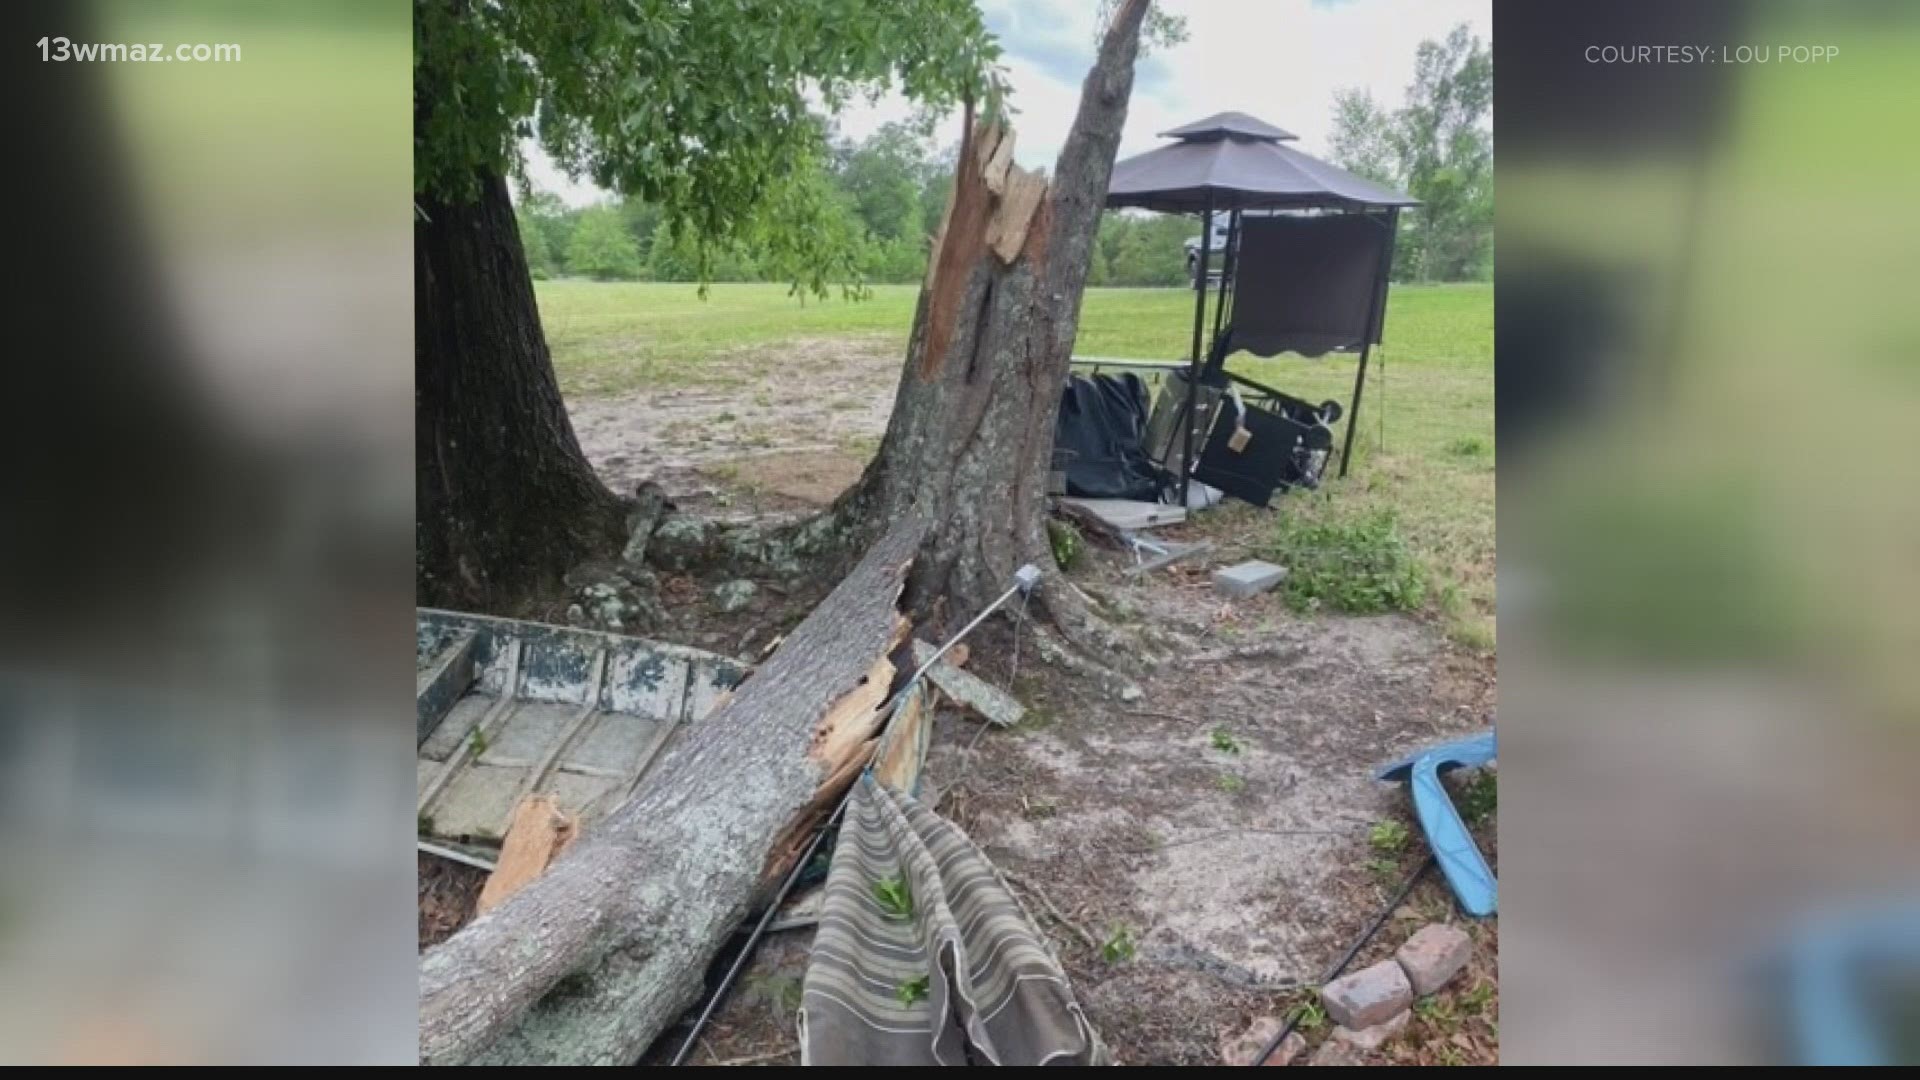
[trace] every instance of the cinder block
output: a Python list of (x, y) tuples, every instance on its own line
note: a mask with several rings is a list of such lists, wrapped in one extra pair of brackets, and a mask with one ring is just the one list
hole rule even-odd
[(1212, 582), (1216, 591), (1231, 597), (1246, 598), (1261, 594), (1277, 586), (1286, 578), (1287, 569), (1258, 559), (1216, 570), (1212, 576)]
[(1416, 996), (1425, 996), (1441, 989), (1465, 967), (1471, 956), (1471, 940), (1465, 932), (1457, 927), (1437, 923), (1425, 926), (1409, 938), (1396, 952), (1396, 958), (1406, 973)]
[(1322, 988), (1320, 996), (1328, 1016), (1341, 1026), (1357, 1031), (1386, 1022), (1411, 1006), (1414, 996), (1410, 981), (1398, 962), (1388, 959), (1333, 981)]
[(1336, 1027), (1329, 1039), (1344, 1041), (1363, 1051), (1371, 1052), (1379, 1049), (1390, 1040), (1403, 1032), (1410, 1022), (1411, 1010), (1403, 1010), (1387, 1020), (1367, 1028), (1356, 1030), (1345, 1027)]

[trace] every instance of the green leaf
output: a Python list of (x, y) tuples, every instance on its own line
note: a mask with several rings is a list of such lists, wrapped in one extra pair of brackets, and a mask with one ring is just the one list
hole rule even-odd
[(874, 897), (888, 916), (897, 919), (909, 919), (913, 914), (913, 899), (908, 881), (902, 876), (893, 876), (875, 882), (872, 888)]

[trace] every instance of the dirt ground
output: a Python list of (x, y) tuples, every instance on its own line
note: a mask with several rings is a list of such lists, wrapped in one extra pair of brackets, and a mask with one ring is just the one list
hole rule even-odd
[[(1454, 651), (1432, 628), (1412, 619), (1297, 618), (1269, 598), (1223, 604), (1206, 586), (1203, 567), (1184, 568), (1141, 583), (1121, 583), (1126, 557), (1106, 551), (1080, 577), (1209, 660), (1166, 664), (1139, 683), (1144, 696), (1127, 703), (1081, 677), (1038, 662), (1027, 639), (1015, 674), (1011, 627), (993, 627), (974, 638), (970, 669), (1021, 697), (1030, 714), (1017, 730), (984, 732), (972, 718), (942, 709), (926, 772), (927, 795), (985, 849), (1047, 931), (1096, 1027), (1124, 1064), (1220, 1064), (1220, 1042), (1259, 1016), (1284, 1015), (1348, 947), (1423, 856), (1417, 840), (1400, 858), (1383, 858), (1368, 842), (1373, 824), (1391, 818), (1413, 827), (1404, 789), (1371, 781), (1372, 767), (1423, 744), (1481, 728), (1493, 718), (1495, 680), (1488, 662)], [(1407, 1037), (1379, 1052), (1381, 1062), (1497, 1062), (1497, 933), (1458, 914), (1437, 875), (1431, 873), (1355, 963), (1382, 958), (1425, 921), (1467, 924), (1477, 944), (1471, 969), (1419, 1014)], [(697, 1063), (794, 1063), (793, 1011), (805, 966), (806, 930), (775, 935), (704, 1035)], [(1304, 1032), (1312, 1043), (1326, 1035), (1325, 1024)], [(1482, 848), (1496, 855), (1489, 827)]]
[(570, 403), (570, 413), (584, 452), (609, 485), (623, 494), (649, 478), (663, 487), (683, 509), (724, 520), (797, 514), (829, 502), (858, 476), (884, 432), (901, 361), (899, 351), (883, 339), (855, 337), (788, 342), (775, 349), (748, 349), (701, 364), (699, 383), (649, 389), (613, 398), (588, 398)]
[[(1209, 570), (1241, 558), (1269, 512), (1234, 506), (1160, 535), (1215, 541), (1209, 555), (1140, 577), (1126, 574), (1132, 556), (1095, 543), (1071, 575), (1120, 623), (1160, 636), (1175, 658), (1142, 677), (1134, 701), (1038, 658), (1031, 635), (999, 621), (975, 633), (969, 669), (1020, 697), (1030, 712), (1018, 729), (985, 731), (962, 714), (941, 711), (926, 771), (927, 796), (987, 851), (1046, 929), (1091, 1019), (1123, 1064), (1219, 1064), (1221, 1039), (1301, 1003), (1424, 855), (1404, 789), (1371, 780), (1373, 767), (1422, 745), (1481, 729), (1494, 721), (1493, 659), (1457, 649), (1428, 621), (1407, 617), (1296, 616), (1273, 595), (1228, 602), (1210, 590)], [(899, 358), (880, 347), (837, 341), (782, 347), (778, 358), (745, 351), (714, 385), (664, 389), (572, 406), (586, 454), (616, 490), (654, 479), (686, 510), (724, 519), (797, 515), (827, 503), (859, 474), (883, 430)], [(1432, 872), (1356, 961), (1381, 958), (1427, 920), (1466, 924), (1476, 943), (1469, 972), (1419, 1009), (1407, 1035), (1373, 1055), (1381, 1063), (1473, 1064), (1497, 1062), (1497, 925), (1463, 918)], [(692, 1064), (796, 1064), (794, 1021), (810, 930), (772, 934), (703, 1036)], [(803, 616), (818, 596), (766, 590), (747, 611), (719, 620), (693, 601), (713, 582), (666, 581), (687, 600), (654, 636), (747, 657)], [(442, 866), (429, 878), (423, 856), (421, 936), (450, 934), (468, 878)], [(1405, 853), (1382, 852), (1368, 840), (1374, 825), (1400, 820), (1415, 838)], [(671, 1029), (647, 1058), (664, 1064), (685, 1035)], [(1311, 1016), (1301, 1030), (1313, 1044), (1327, 1033)], [(1494, 856), (1491, 822), (1481, 846)]]

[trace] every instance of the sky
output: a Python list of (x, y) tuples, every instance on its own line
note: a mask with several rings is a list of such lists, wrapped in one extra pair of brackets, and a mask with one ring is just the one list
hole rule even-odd
[[(1123, 158), (1161, 145), (1156, 133), (1227, 109), (1249, 113), (1299, 135), (1298, 148), (1324, 156), (1330, 135), (1335, 91), (1349, 87), (1366, 89), (1390, 109), (1402, 103), (1420, 41), (1440, 38), (1462, 21), (1484, 40), (1491, 40), (1491, 0), (1159, 0), (1166, 11), (1187, 19), (1188, 41), (1172, 48), (1154, 48), (1140, 64), (1120, 154)], [(1017, 160), (1026, 167), (1051, 169), (1077, 108), (1080, 84), (1094, 57), (1098, 0), (980, 0), (980, 6), (1000, 42), (1012, 92)], [(857, 102), (836, 118), (841, 134), (859, 140), (889, 121), (906, 119), (913, 110), (904, 99), (892, 93), (871, 104)], [(598, 201), (605, 193), (565, 177), (531, 144), (524, 144), (533, 185), (578, 206)], [(942, 144), (959, 139), (957, 117), (937, 133)]]

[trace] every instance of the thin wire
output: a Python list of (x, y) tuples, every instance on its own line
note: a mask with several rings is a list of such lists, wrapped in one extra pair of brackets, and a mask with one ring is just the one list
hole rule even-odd
[(1014, 636), (1014, 645), (1006, 691), (1011, 694), (1017, 678), (1020, 656), (1021, 632), (1031, 592), (1022, 594), (1022, 601), (1015, 617)]

